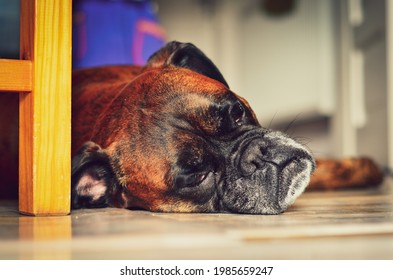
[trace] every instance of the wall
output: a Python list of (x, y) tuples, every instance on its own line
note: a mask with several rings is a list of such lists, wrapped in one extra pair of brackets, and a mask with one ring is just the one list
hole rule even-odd
[(387, 132), (389, 127), (387, 116), (388, 112), (387, 107), (387, 52), (389, 51), (386, 47), (386, 4), (384, 0), (364, 0), (338, 1), (336, 6), (340, 8), (339, 25), (337, 31), (340, 35), (340, 66), (337, 71), (340, 76), (337, 109), (335, 116), (335, 134), (338, 140), (335, 144), (335, 154), (339, 156), (367, 156), (372, 158), (383, 167), (388, 166), (388, 151), (389, 145)]
[(363, 2), (364, 23), (354, 29), (354, 47), (362, 52), (364, 57), (364, 98), (366, 117), (365, 123), (357, 131), (357, 140), (358, 154), (364, 154), (373, 156), (380, 164), (386, 166), (388, 162), (387, 151), (388, 147), (387, 138), (387, 92), (386, 61), (385, 10), (385, 1), (377, 0), (369, 0)]

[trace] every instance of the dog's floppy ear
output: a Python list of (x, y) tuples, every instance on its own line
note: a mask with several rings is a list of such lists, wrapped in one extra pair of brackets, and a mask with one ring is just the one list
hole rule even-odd
[(180, 67), (186, 68), (216, 80), (220, 82), (229, 88), (227, 83), (222, 75), (218, 69), (210, 59), (200, 50), (194, 45), (190, 43), (182, 43), (175, 41), (173, 41), (168, 43), (162, 48), (151, 56), (148, 61), (147, 67), (151, 66), (154, 67), (164, 65), (174, 65)]
[(73, 209), (86, 208), (96, 208), (108, 206), (107, 196), (108, 190), (111, 185), (114, 177), (112, 169), (110, 165), (109, 158), (105, 151), (98, 145), (92, 142), (86, 142), (72, 160), (72, 176), (71, 180), (72, 186), (71, 197), (72, 203), (71, 205)]

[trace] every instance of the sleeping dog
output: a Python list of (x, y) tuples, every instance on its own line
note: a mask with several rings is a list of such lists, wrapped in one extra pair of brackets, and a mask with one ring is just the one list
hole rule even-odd
[[(73, 75), (73, 119), (72, 202), (72, 208), (108, 206), (166, 212), (219, 212), (277, 214), (286, 210), (308, 185), (307, 189), (335, 189), (378, 185), (383, 179), (382, 171), (368, 158), (331, 160), (333, 159), (316, 159), (318, 167), (310, 179), (315, 167), (313, 156), (307, 148), (284, 134), (261, 127), (247, 101), (230, 90), (228, 84), (214, 64), (195, 45), (176, 42), (171, 42), (152, 56), (145, 67), (131, 66), (109, 66), (76, 71)], [(15, 198), (17, 189), (17, 140), (18, 136), (17, 109), (18, 99), (16, 93), (8, 94), (1, 93), (0, 98), (0, 198)]]
[(87, 207), (91, 208), (107, 206), (165, 212), (221, 212), (267, 214), (278, 214), (286, 210), (305, 189), (315, 168), (315, 163), (312, 153), (304, 146), (282, 133), (261, 127), (247, 101), (232, 91), (216, 66), (194, 45), (187, 43), (172, 42), (151, 56), (146, 66), (109, 66), (76, 71), (73, 76), (73, 147), (77, 148), (72, 161), (72, 208)]

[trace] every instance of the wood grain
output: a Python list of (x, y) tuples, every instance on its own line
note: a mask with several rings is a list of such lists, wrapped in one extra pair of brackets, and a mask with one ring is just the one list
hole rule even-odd
[(20, 93), (20, 137), (19, 160), (19, 210), (23, 213), (34, 215), (51, 215), (68, 214), (70, 210), (70, 175), (71, 123), (71, 1), (22, 0), (21, 5), (21, 44), (20, 49), (21, 59), (31, 60), (33, 65), (32, 78), (33, 87), (31, 93)]
[(8, 92), (12, 91), (21, 92), (27, 92), (32, 90), (32, 65), (31, 61), (16, 60), (6, 59), (0, 59), (0, 91), (6, 91)]

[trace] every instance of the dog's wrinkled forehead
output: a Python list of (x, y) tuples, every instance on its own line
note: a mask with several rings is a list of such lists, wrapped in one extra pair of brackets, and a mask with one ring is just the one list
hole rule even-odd
[(226, 85), (221, 82), (194, 71), (176, 66), (172, 65), (164, 65), (145, 72), (140, 79), (143, 81), (144, 94), (139, 97), (139, 102), (136, 104), (146, 116), (149, 112), (157, 118), (158, 113), (161, 117), (161, 120), (167, 120), (176, 119), (173, 124), (181, 128), (187, 125), (199, 130), (208, 135), (219, 136), (238, 127), (245, 120), (255, 125), (257, 121), (254, 113), (247, 102), (242, 98), (230, 90)]
[(200, 131), (204, 134), (209, 136), (221, 136), (228, 133), (245, 124), (258, 125), (257, 121), (253, 112), (246, 101), (239, 97), (225, 86), (223, 84), (197, 73), (184, 69), (174, 71), (172, 76), (170, 70), (166, 69), (164, 75), (168, 74), (168, 78), (160, 79), (161, 86), (167, 89), (166, 94), (171, 98), (166, 97), (161, 106), (163, 106), (160, 111), (166, 119), (175, 118), (174, 125), (180, 128), (186, 128), (189, 126), (196, 130)]

